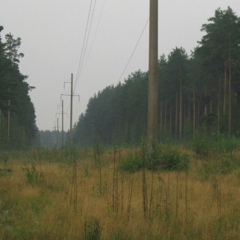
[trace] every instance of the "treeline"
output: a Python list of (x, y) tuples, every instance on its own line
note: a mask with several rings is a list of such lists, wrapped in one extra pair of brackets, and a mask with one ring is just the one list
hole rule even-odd
[(40, 146), (44, 148), (60, 148), (66, 145), (67, 139), (68, 141), (68, 136), (67, 132), (55, 131), (51, 131), (47, 130), (45, 131), (39, 131), (39, 138)]
[[(29, 92), (33, 88), (26, 82), (27, 76), (23, 75), (19, 70), (19, 59), (24, 55), (18, 52), (21, 44), (21, 39), (19, 38), (15, 39), (12, 34), (7, 34), (5, 37), (5, 42), (2, 42), (1, 35), (0, 36), (0, 150), (24, 149), (30, 147), (34, 142), (37, 129), (35, 122), (35, 110), (32, 102), (29, 96)], [(3, 29), (0, 25), (0, 34)]]
[[(202, 30), (205, 34), (189, 56), (183, 48), (175, 48), (167, 57), (163, 55), (159, 60), (159, 130), (160, 142), (167, 139), (192, 139), (198, 131), (203, 131), (227, 134), (233, 134), (240, 137), (240, 23), (240, 19), (233, 11), (230, 7), (226, 10), (217, 9), (214, 16), (208, 19), (207, 23), (202, 25)], [(140, 140), (141, 136), (146, 136), (147, 120), (148, 73), (139, 70), (129, 76), (124, 82), (114, 86), (110, 86), (99, 92), (90, 99), (85, 113), (80, 116), (77, 124), (74, 130), (74, 141), (80, 145), (89, 145), (99, 141), (103, 144), (137, 144)]]

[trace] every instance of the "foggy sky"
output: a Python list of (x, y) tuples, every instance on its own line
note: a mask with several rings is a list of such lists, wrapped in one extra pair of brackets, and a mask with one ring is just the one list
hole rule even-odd
[[(76, 79), (84, 38), (91, 0), (1, 0), (0, 9), (0, 24), (5, 28), (1, 35), (3, 41), (6, 34), (10, 32), (15, 38), (20, 37), (22, 41), (20, 52), (24, 53), (25, 57), (21, 59), (20, 68), (21, 73), (30, 77), (26, 80), (30, 86), (36, 87), (30, 95), (36, 110), (37, 125), (40, 130), (52, 130), (56, 122), (57, 117), (61, 118), (60, 94), (68, 94), (70, 90), (70, 84), (66, 84), (64, 89), (64, 82), (69, 82), (73, 72), (74, 77), (74, 93), (80, 96), (80, 103), (78, 97), (74, 97), (74, 123), (78, 120), (79, 114), (85, 111), (89, 98), (99, 91), (110, 85), (116, 85), (119, 81), (123, 82), (129, 74), (138, 70), (147, 71), (148, 67), (148, 25), (145, 31), (129, 65), (121, 79), (120, 77), (147, 21), (149, 14), (149, 0), (96, 0), (96, 5), (83, 65), (80, 77)], [(240, 0), (159, 0), (159, 56), (163, 54), (167, 55), (176, 47), (183, 47), (188, 53), (196, 47), (202, 36), (201, 28), (202, 24), (207, 23), (207, 19), (214, 16), (214, 11), (219, 7), (224, 11), (229, 5), (240, 17)], [(69, 128), (69, 97), (65, 96), (64, 100), (65, 110), (68, 115), (65, 115), (65, 131)]]

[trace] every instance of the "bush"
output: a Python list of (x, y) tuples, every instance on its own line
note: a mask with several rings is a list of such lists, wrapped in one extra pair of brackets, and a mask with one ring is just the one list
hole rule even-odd
[(222, 175), (228, 174), (234, 171), (238, 171), (239, 168), (240, 170), (240, 159), (235, 157), (228, 158), (230, 157), (226, 156), (223, 156), (219, 159), (211, 160), (202, 162), (202, 166), (199, 171), (199, 173), (200, 177), (204, 179), (208, 179), (210, 176), (218, 174), (224, 174)]
[(132, 173), (138, 171), (142, 168), (142, 160), (139, 154), (135, 153), (130, 155), (125, 158), (121, 158), (119, 162), (119, 168), (122, 170)]
[(42, 184), (44, 180), (44, 176), (42, 172), (39, 172), (33, 164), (32, 165), (30, 169), (28, 166), (22, 168), (25, 173), (26, 178), (27, 182), (28, 183), (34, 185), (38, 185)]
[(239, 148), (240, 143), (238, 139), (236, 137), (232, 136), (228, 136), (220, 135), (217, 142), (218, 146), (217, 148), (218, 152), (227, 153), (231, 153), (231, 154), (236, 150)]
[(160, 145), (160, 147), (158, 148), (153, 148), (151, 152), (148, 154), (146, 164), (147, 162), (147, 168), (154, 171), (156, 170), (171, 171), (180, 171), (188, 169), (189, 163), (189, 159), (188, 155), (180, 152), (176, 147), (168, 145)]
[(212, 145), (211, 147), (212, 141), (210, 140), (209, 142), (209, 136), (208, 138), (206, 134), (202, 134), (202, 133), (196, 136), (193, 141), (192, 146), (193, 151), (198, 155), (205, 157), (209, 156), (210, 152), (212, 151), (214, 147)]
[(235, 137), (233, 136), (229, 136), (218, 134), (211, 134), (211, 135), (204, 133), (199, 133), (195, 138), (193, 141), (192, 147), (196, 154), (205, 157), (207, 157), (213, 154), (233, 153), (234, 151), (238, 149), (240, 145), (240, 141)]
[(84, 239), (87, 240), (99, 240), (101, 235), (101, 230), (99, 220), (95, 219), (94, 219), (90, 221), (85, 221), (84, 228)]
[[(145, 159), (145, 167), (150, 170), (153, 171), (180, 171), (185, 170), (188, 168), (189, 164), (189, 159), (188, 155), (180, 152), (178, 148), (173, 146), (167, 145), (162, 145), (158, 146), (153, 146), (151, 150), (146, 150)], [(120, 169), (130, 172), (135, 172), (141, 170), (143, 167), (143, 156), (140, 155), (140, 153), (135, 153), (134, 155), (130, 155), (126, 158), (120, 160), (119, 165)]]

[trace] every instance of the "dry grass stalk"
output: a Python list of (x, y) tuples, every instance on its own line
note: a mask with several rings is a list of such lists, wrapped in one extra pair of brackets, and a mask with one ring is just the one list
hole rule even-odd
[(185, 174), (185, 224), (187, 224), (188, 220), (188, 172), (186, 169)]
[(177, 172), (176, 175), (176, 218), (178, 218), (179, 206), (179, 172)]
[(124, 208), (124, 174), (122, 174), (121, 177), (121, 214), (123, 214)]
[(112, 188), (113, 186), (112, 195), (112, 206), (114, 212), (115, 210), (115, 192), (116, 176), (116, 150), (114, 150), (113, 155), (113, 179)]
[(143, 203), (143, 207), (144, 219), (146, 220), (148, 217), (148, 200), (147, 191), (146, 174), (146, 168), (145, 166), (146, 162), (145, 164), (146, 158), (145, 160), (146, 156), (146, 146), (144, 145), (141, 150), (142, 160), (142, 191)]
[(132, 204), (132, 200), (133, 188), (134, 178), (134, 174), (132, 174), (131, 179), (129, 182), (129, 186), (128, 190), (129, 189), (128, 193), (128, 197), (127, 212), (127, 221), (129, 221), (130, 217), (131, 208)]
[(154, 203), (154, 172), (152, 172), (151, 185), (150, 197), (149, 210), (149, 218), (152, 218), (152, 214)]
[(70, 202), (70, 204), (73, 208), (74, 212), (77, 213), (77, 209), (78, 195), (77, 177), (77, 162), (75, 158), (73, 161), (73, 163), (72, 178), (71, 185)]
[[(113, 179), (112, 186), (113, 184), (112, 197), (112, 204), (113, 212), (116, 212), (116, 215), (118, 215), (119, 205), (119, 192), (118, 188), (119, 182), (119, 174), (117, 168), (117, 152), (118, 151), (114, 150), (113, 155)], [(123, 190), (122, 188), (122, 192), (123, 194)]]

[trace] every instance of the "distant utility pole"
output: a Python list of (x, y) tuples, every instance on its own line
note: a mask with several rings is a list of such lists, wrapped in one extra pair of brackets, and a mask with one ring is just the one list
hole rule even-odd
[(58, 115), (58, 114), (61, 115), (61, 124), (62, 122), (61, 131), (61, 146), (63, 149), (64, 143), (64, 114), (67, 114), (65, 113), (64, 112), (64, 102), (62, 98), (61, 103), (61, 105), (58, 105), (58, 107), (61, 106), (61, 112), (55, 114)]
[(72, 145), (73, 143), (73, 136), (72, 129), (73, 113), (73, 73), (71, 73), (71, 89), (70, 104), (70, 141)]
[(57, 132), (59, 132), (59, 118), (57, 118)]
[(62, 99), (62, 147), (63, 149), (64, 141), (64, 103)]
[(150, 0), (150, 17), (149, 40), (149, 69), (148, 92), (148, 140), (149, 144), (151, 144), (157, 141), (158, 137), (158, 0)]
[(79, 98), (79, 95), (75, 95), (73, 92), (73, 75), (71, 72), (71, 81), (69, 82), (65, 82), (64, 84), (65, 86), (65, 83), (70, 83), (71, 85), (71, 87), (70, 94), (61, 94), (61, 98), (63, 96), (70, 96), (70, 144), (73, 144), (73, 134), (72, 130), (73, 120), (73, 98), (74, 96), (78, 96)]

